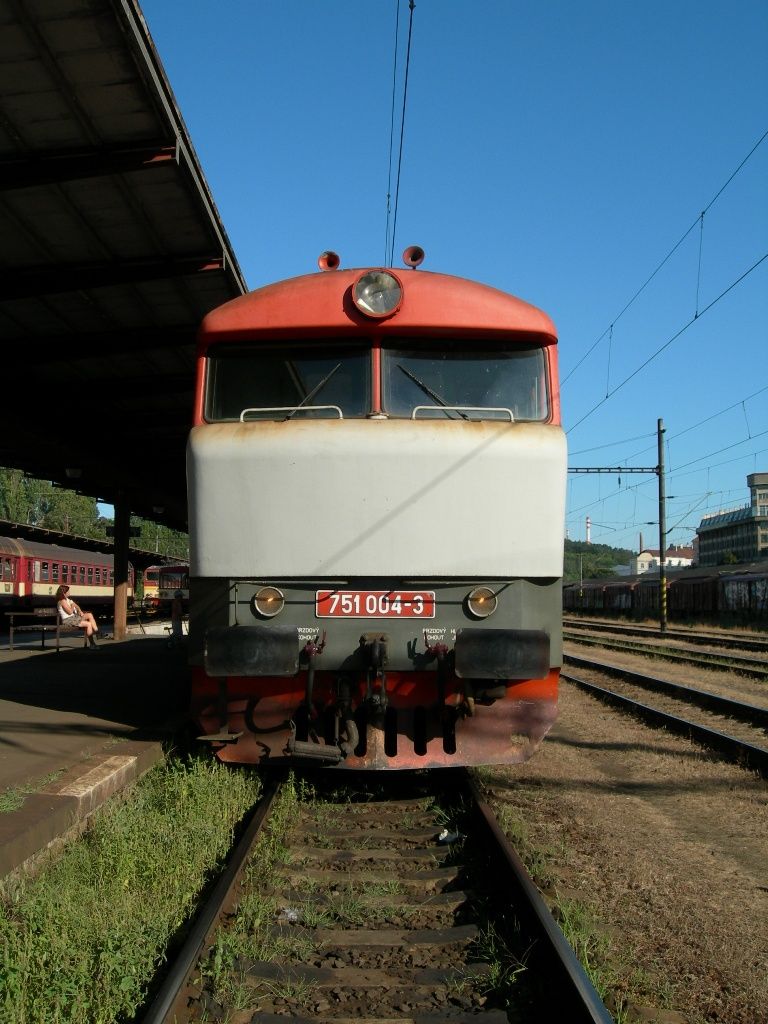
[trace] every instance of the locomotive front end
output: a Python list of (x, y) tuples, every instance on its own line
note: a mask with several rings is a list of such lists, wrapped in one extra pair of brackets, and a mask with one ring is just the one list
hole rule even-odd
[(310, 760), (339, 767), (388, 769), (513, 762), (528, 758), (555, 719), (561, 647), (561, 591), (566, 447), (559, 422), (554, 329), (544, 314), (519, 300), (478, 284), (436, 274), (333, 270), (261, 289), (210, 314), (201, 330), (196, 418), (188, 448), (191, 553), (190, 620), (194, 713), (221, 759), (244, 763)]

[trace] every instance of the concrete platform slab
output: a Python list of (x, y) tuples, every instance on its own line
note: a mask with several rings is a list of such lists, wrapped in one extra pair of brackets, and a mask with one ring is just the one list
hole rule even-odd
[(0, 650), (0, 796), (15, 796), (22, 806), (0, 815), (0, 877), (14, 870), (82, 821), (107, 799), (137, 778), (164, 755), (164, 747), (185, 719), (188, 704), (189, 674), (182, 645), (171, 649), (164, 638), (137, 636), (121, 642), (103, 642), (94, 650), (71, 648), (59, 652), (32, 647), (11, 652)]

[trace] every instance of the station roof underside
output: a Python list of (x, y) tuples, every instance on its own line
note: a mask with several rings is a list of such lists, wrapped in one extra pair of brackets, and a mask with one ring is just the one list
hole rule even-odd
[(0, 0), (0, 333), (5, 385), (0, 411), (0, 463), (113, 503), (123, 499), (133, 513), (186, 530), (185, 448), (193, 400), (195, 334), (206, 312), (247, 290), (136, 0)]

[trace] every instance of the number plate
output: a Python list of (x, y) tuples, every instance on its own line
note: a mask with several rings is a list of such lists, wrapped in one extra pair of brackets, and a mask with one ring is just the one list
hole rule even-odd
[(364, 618), (435, 618), (435, 592), (399, 591), (376, 591), (320, 590), (316, 592), (316, 617)]

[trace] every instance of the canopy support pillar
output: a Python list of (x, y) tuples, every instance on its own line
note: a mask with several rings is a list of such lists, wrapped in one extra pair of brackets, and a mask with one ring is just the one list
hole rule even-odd
[(119, 492), (115, 501), (114, 536), (114, 639), (119, 642), (125, 639), (127, 632), (127, 616), (129, 565), (128, 559), (129, 549), (130, 510), (123, 493)]

